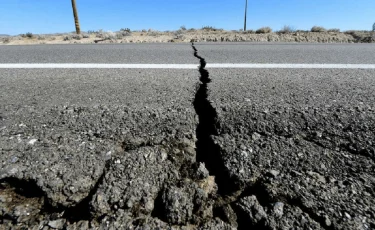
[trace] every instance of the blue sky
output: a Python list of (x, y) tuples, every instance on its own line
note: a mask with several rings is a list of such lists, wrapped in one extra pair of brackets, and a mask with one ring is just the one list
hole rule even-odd
[[(116, 31), (122, 28), (129, 28), (133, 30), (149, 29), (162, 30), (175, 30), (184, 25), (188, 28), (200, 28), (204, 26), (211, 26), (231, 30), (243, 28), (243, 21), (245, 0), (76, 0), (82, 31), (104, 29), (105, 30)], [(297, 29), (309, 29), (316, 24), (328, 28), (339, 28), (343, 30), (355, 29), (360, 30), (370, 30), (375, 20), (375, 0), (248, 0), (248, 29), (256, 29), (263, 26), (269, 26), (275, 30), (279, 30), (285, 25), (289, 25)], [(70, 32), (75, 30), (71, 5), (71, 0), (1, 0), (0, 13), (0, 34), (8, 34), (12, 35), (29, 32), (37, 34), (42, 33)]]

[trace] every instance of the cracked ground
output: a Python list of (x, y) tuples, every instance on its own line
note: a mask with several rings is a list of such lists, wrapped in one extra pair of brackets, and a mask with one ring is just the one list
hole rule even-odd
[[(192, 53), (200, 65), (198, 71), (170, 71), (176, 78), (155, 79), (153, 73), (128, 70), (126, 79), (122, 78), (123, 72), (103, 70), (102, 75), (111, 79), (104, 90), (89, 81), (90, 73), (77, 70), (67, 72), (64, 78), (42, 80), (32, 77), (19, 88), (15, 88), (16, 79), (1, 77), (1, 86), (14, 90), (12, 94), (0, 94), (7, 101), (0, 104), (0, 120), (0, 229), (375, 229), (375, 148), (374, 73), (370, 70), (351, 71), (329, 70), (330, 78), (321, 70), (305, 70), (303, 75), (291, 70), (280, 70), (277, 74), (271, 70), (206, 70), (206, 60), (199, 53), (198, 47), (192, 43)], [(86, 84), (76, 91), (68, 86), (77, 84), (76, 75)], [(64, 90), (39, 86), (60, 84)], [(23, 97), (19, 91), (27, 92), (28, 97)], [(141, 73), (143, 78), (129, 77)], [(26, 101), (24, 106), (16, 103), (20, 100)], [(11, 70), (8, 75), (16, 75)], [(162, 95), (162, 99), (154, 95)]]

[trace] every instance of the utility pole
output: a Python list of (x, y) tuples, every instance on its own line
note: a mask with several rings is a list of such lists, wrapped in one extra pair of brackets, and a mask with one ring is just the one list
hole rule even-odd
[(246, 31), (247, 16), (247, 6), (248, 0), (246, 0), (245, 10), (244, 25), (244, 31)]
[(78, 14), (76, 6), (76, 2), (75, 0), (71, 0), (72, 4), (73, 11), (75, 23), (76, 31), (77, 34), (80, 34), (81, 30), (80, 32), (80, 26), (79, 21)]

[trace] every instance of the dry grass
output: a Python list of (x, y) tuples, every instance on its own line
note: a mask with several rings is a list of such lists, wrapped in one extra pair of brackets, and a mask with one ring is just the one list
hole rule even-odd
[(273, 30), (269, 27), (263, 27), (256, 30), (257, 35), (258, 34), (271, 33), (272, 31)]
[(294, 27), (287, 25), (286, 25), (279, 31), (277, 32), (282, 33), (291, 33), (296, 31)]
[(326, 30), (329, 32), (336, 32), (336, 33), (340, 32), (340, 29), (336, 28), (334, 28)]

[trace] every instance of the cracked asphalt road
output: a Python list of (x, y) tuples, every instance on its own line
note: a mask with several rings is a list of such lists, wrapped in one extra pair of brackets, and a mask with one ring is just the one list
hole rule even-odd
[[(206, 52), (212, 45), (193, 45), (139, 45), (140, 50), (148, 50), (148, 56), (141, 52), (119, 52), (133, 46), (91, 46), (109, 55), (105, 48), (121, 50), (115, 53), (125, 59), (149, 61), (159, 56), (157, 63), (200, 63), (198, 70), (86, 69), (0, 69), (0, 76), (0, 217), (0, 229), (250, 229), (375, 229), (375, 165), (375, 119), (374, 106), (375, 70), (315, 69), (206, 69), (204, 65), (214, 59)], [(22, 57), (13, 53), (13, 60), (27, 60), (31, 52)], [(355, 48), (345, 49), (341, 45), (337, 52), (350, 54)], [(71, 53), (86, 46), (67, 46)], [(70, 58), (61, 54), (55, 60), (65, 62)], [(29, 48), (39, 53), (43, 46)], [(47, 50), (61, 49), (61, 46), (49, 46)], [(226, 60), (236, 60), (229, 51)], [(255, 54), (255, 62), (263, 59)], [(14, 49), (29, 50), (25, 46)], [(282, 52), (275, 46), (275, 52)]]

